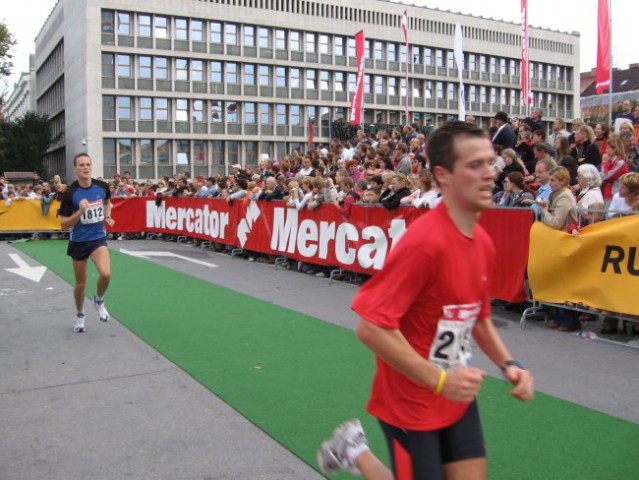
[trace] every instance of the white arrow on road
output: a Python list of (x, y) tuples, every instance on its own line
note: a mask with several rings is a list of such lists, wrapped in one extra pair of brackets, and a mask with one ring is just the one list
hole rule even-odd
[(170, 257), (179, 259), (197, 264), (211, 268), (217, 268), (218, 265), (191, 258), (170, 252), (162, 251), (136, 251), (128, 250), (121, 248), (120, 251), (121, 253), (140, 258), (157, 257)]
[(19, 275), (35, 282), (40, 282), (43, 276), (47, 269), (45, 266), (36, 266), (32, 267), (27, 264), (18, 254), (8, 254), (11, 259), (17, 264), (17, 268), (6, 268), (5, 270)]

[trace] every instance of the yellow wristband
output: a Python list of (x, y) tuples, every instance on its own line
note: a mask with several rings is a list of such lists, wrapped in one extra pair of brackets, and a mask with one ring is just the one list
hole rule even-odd
[(447, 375), (445, 370), (441, 368), (439, 379), (436, 388), (434, 389), (434, 393), (435, 395), (439, 395), (442, 393), (446, 379)]

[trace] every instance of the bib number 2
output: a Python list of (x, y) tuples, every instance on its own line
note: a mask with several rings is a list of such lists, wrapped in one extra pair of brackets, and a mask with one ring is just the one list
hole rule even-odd
[(444, 307), (444, 318), (438, 320), (437, 331), (432, 343), (429, 358), (431, 362), (446, 370), (450, 370), (459, 366), (467, 366), (472, 356), (471, 347), (471, 339), (472, 331), (480, 309), (478, 303), (473, 305), (451, 306)]

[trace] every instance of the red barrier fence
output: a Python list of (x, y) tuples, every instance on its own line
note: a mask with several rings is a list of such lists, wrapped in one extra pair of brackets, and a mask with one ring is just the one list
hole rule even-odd
[[(181, 198), (165, 197), (157, 204), (154, 198), (113, 199), (112, 215), (116, 223), (113, 230), (119, 232), (158, 232), (200, 238), (266, 254), (279, 255), (310, 263), (340, 267), (346, 270), (369, 274), (381, 269), (388, 253), (414, 219), (427, 212), (411, 207), (403, 207), (391, 212), (381, 207), (353, 206), (348, 217), (343, 216), (334, 206), (326, 204), (315, 210), (289, 208), (282, 202), (252, 202), (246, 207), (239, 201), (230, 206), (223, 200), (213, 199)], [(492, 297), (512, 301), (525, 301), (524, 276), (528, 257), (529, 233), (533, 220), (531, 210), (515, 210), (495, 209), (484, 212), (480, 222), (492, 238), (497, 249), (497, 258), (492, 289)]]

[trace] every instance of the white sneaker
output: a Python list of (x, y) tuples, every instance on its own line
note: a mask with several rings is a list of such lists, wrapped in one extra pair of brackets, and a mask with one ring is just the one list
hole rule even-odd
[(77, 314), (76, 317), (75, 324), (73, 328), (74, 332), (77, 333), (85, 332), (86, 331), (85, 324), (85, 318), (84, 314)]
[(95, 295), (93, 301), (93, 302), (96, 309), (98, 313), (98, 317), (100, 321), (104, 322), (108, 321), (109, 317), (109, 314), (104, 305), (104, 301), (100, 301), (100, 302), (97, 301)]
[(332, 437), (325, 441), (317, 453), (317, 461), (321, 471), (326, 474), (330, 474), (339, 470), (343, 470), (354, 475), (360, 475), (361, 473), (355, 464), (355, 459), (349, 458), (347, 449), (369, 444), (359, 420), (355, 419), (344, 422), (338, 426), (333, 433)]

